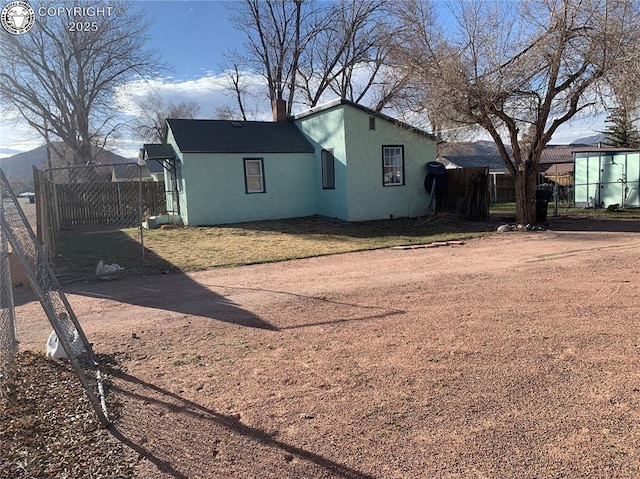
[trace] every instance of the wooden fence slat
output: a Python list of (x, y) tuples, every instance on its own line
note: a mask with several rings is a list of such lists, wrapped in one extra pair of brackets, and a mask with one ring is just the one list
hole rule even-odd
[(477, 168), (464, 168), (447, 170), (447, 177), (448, 181), (447, 190), (437, 198), (437, 211), (451, 213), (467, 218), (474, 219), (483, 219), (487, 217), (489, 213), (489, 172), (488, 167), (481, 167)]
[[(60, 226), (64, 228), (80, 226), (112, 224), (125, 227), (132, 227), (137, 226), (137, 220), (138, 186), (137, 182), (101, 182), (86, 186), (85, 191), (78, 191), (73, 184), (60, 183), (55, 185), (55, 191), (57, 195)], [(159, 182), (144, 182), (143, 187), (143, 210), (149, 211), (152, 215), (162, 213), (166, 208), (164, 199), (165, 193), (164, 184)], [(158, 212), (158, 206), (163, 208)], [(93, 191), (89, 195), (86, 191)]]

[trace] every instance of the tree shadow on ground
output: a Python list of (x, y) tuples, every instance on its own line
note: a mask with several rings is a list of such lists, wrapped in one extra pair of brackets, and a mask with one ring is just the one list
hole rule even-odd
[[(55, 269), (65, 293), (110, 300), (122, 303), (204, 317), (237, 325), (275, 331), (277, 328), (231, 301), (195, 281), (185, 274), (180, 272), (169, 262), (145, 248), (143, 268), (141, 246), (134, 238), (119, 230), (99, 233), (63, 235), (59, 254), (54, 260)], [(117, 264), (124, 268), (124, 272), (102, 277), (96, 277), (96, 264), (100, 259), (107, 265)], [(25, 287), (14, 293), (14, 302), (18, 305), (35, 300), (31, 287)], [(126, 277), (126, 281), (119, 280)]]
[(313, 216), (278, 220), (260, 221), (216, 226), (216, 228), (239, 228), (256, 231), (275, 232), (296, 235), (308, 235), (329, 237), (342, 236), (357, 238), (393, 237), (397, 236), (418, 237), (428, 235), (455, 233), (481, 232), (490, 230), (487, 222), (459, 219), (454, 215), (442, 213), (430, 218), (426, 217), (414, 218), (401, 218), (355, 222), (351, 222), (319, 216)]
[[(179, 479), (191, 477), (188, 469), (208, 468), (208, 473), (213, 473), (218, 462), (210, 459), (218, 456), (220, 446), (236, 450), (247, 449), (264, 454), (276, 461), (291, 462), (296, 459), (305, 463), (324, 477), (363, 479), (373, 479), (373, 477), (313, 452), (277, 439), (273, 434), (242, 423), (237, 415), (225, 415), (139, 378), (122, 370), (111, 356), (100, 360), (106, 364), (105, 372), (111, 379), (108, 390), (114, 393), (126, 403), (121, 410), (123, 417), (108, 429), (112, 435), (138, 453), (139, 457), (149, 460), (160, 472)], [(146, 428), (144, 418), (150, 411), (161, 416), (164, 425), (171, 430), (165, 436), (154, 427)], [(252, 459), (249, 453), (242, 458), (255, 468), (255, 473), (260, 468), (268, 468), (270, 464), (261, 464), (258, 458)], [(187, 466), (181, 466), (178, 460), (181, 450), (190, 451)], [(193, 451), (190, 447), (194, 440), (206, 446)], [(207, 456), (201, 458), (202, 463), (198, 461), (198, 455)], [(180, 442), (185, 437), (190, 438), (185, 442)], [(230, 444), (219, 444), (223, 440)]]

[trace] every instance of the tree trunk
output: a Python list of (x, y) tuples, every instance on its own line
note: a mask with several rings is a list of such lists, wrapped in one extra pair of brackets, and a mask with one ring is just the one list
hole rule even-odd
[(537, 168), (532, 168), (530, 163), (528, 163), (518, 169), (514, 180), (515, 184), (516, 214), (516, 220), (517, 224), (536, 224), (536, 186)]

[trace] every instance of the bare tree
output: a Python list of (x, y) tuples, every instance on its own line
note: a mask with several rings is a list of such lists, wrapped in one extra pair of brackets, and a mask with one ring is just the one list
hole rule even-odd
[(215, 113), (215, 118), (221, 120), (244, 121), (246, 121), (237, 110), (230, 106), (224, 105), (216, 108)]
[(224, 59), (222, 68), (227, 79), (227, 90), (233, 95), (234, 101), (237, 107), (237, 110), (229, 106), (224, 106), (218, 109), (216, 116), (221, 119), (248, 120), (247, 110), (245, 105), (252, 100), (247, 98), (254, 96), (250, 90), (249, 78), (252, 76), (246, 72), (242, 71), (237, 59), (241, 56), (237, 51), (233, 50), (224, 55)]
[(312, 15), (312, 10), (306, 6), (313, 3), (309, 0), (245, 0), (241, 2), (229, 2), (228, 7), (232, 14), (231, 19), (238, 28), (247, 34), (245, 46), (246, 53), (240, 61), (251, 70), (259, 72), (266, 78), (269, 99), (272, 101), (280, 97), (286, 92), (288, 107), (287, 114), (291, 113), (291, 106), (295, 97), (296, 79), (300, 54), (310, 34), (304, 30), (309, 23), (307, 19)]
[(579, 114), (602, 108), (603, 93), (615, 80), (624, 78), (629, 68), (637, 68), (640, 43), (640, 8), (637, 0), (532, 0), (528, 2), (487, 2), (475, 0), (440, 2), (438, 8), (448, 7), (448, 22), (436, 18), (436, 6), (428, 1), (404, 0), (398, 10), (398, 17), (405, 30), (400, 44), (403, 62), (422, 84), (420, 101), (447, 119), (461, 125), (479, 125), (492, 137), (516, 185), (516, 219), (523, 223), (534, 223), (536, 178), (541, 153), (559, 127)]
[(313, 108), (329, 93), (357, 102), (364, 102), (379, 111), (394, 100), (400, 90), (406, 86), (406, 73), (388, 68), (389, 54), (395, 28), (388, 14), (389, 0), (350, 0), (334, 2), (314, 2), (310, 0), (245, 0), (229, 5), (234, 23), (248, 34), (244, 54), (233, 53), (235, 69), (229, 69), (241, 111), (244, 106), (237, 75), (238, 67), (263, 74), (266, 80), (270, 100), (277, 98), (282, 91), (288, 101), (288, 114), (295, 100)]
[(300, 83), (307, 104), (313, 108), (328, 90), (341, 97), (360, 103), (369, 95), (369, 102), (378, 112), (391, 101), (395, 93), (404, 82), (402, 78), (393, 77), (386, 68), (394, 27), (390, 21), (387, 8), (388, 0), (350, 0), (330, 4), (330, 6), (316, 15), (315, 35), (310, 37), (306, 47), (301, 53), (301, 59), (299, 63)]
[(635, 64), (626, 65), (625, 71), (623, 75), (618, 74), (614, 76), (610, 87), (611, 93), (611, 103), (617, 106), (609, 109), (617, 108), (623, 110), (629, 117), (630, 126), (640, 131), (640, 61)]
[(108, 2), (99, 1), (73, 2), (69, 6), (100, 8), (109, 14), (91, 18), (92, 22), (77, 22), (77, 17), (56, 16), (38, 16), (35, 25), (28, 33), (14, 36), (2, 30), (0, 46), (0, 95), (6, 107), (16, 110), (27, 123), (45, 137), (49, 135), (62, 141), (72, 152), (74, 165), (93, 163), (96, 152), (100, 150), (118, 127), (113, 98), (114, 89), (136, 75), (147, 75), (157, 63), (155, 54), (144, 48), (148, 20), (134, 6), (132, 2)]
[(133, 135), (146, 141), (161, 143), (164, 138), (165, 120), (169, 118), (192, 119), (196, 117), (200, 111), (200, 106), (193, 102), (168, 103), (163, 100), (159, 94), (155, 93), (150, 93), (137, 101), (137, 107), (140, 112), (140, 114), (132, 124)]

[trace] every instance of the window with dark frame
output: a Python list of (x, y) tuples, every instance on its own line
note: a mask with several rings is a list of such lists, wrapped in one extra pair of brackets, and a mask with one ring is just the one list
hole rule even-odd
[(245, 190), (247, 194), (260, 193), (265, 193), (264, 170), (262, 158), (243, 158), (245, 178)]
[(395, 145), (391, 146), (383, 146), (382, 150), (383, 156), (383, 186), (401, 186), (405, 184), (404, 173), (404, 149), (402, 145)]
[(369, 130), (375, 130), (375, 117), (371, 116), (370, 118), (369, 116)]
[(322, 185), (323, 189), (335, 189), (335, 171), (333, 149), (325, 150), (324, 149), (321, 151), (322, 173)]

